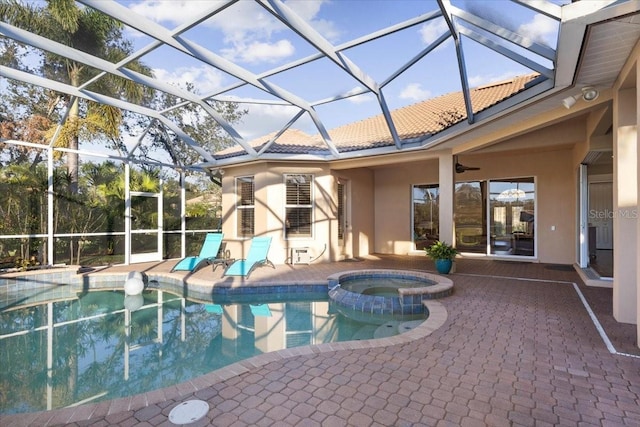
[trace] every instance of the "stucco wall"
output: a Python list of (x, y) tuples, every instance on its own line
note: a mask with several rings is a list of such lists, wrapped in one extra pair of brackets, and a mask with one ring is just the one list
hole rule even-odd
[(458, 175), (457, 180), (477, 178), (490, 179), (533, 176), (536, 181), (536, 196), (538, 261), (548, 263), (573, 264), (576, 258), (577, 165), (573, 165), (571, 148), (554, 151), (507, 153), (494, 153), (487, 155), (473, 157), (474, 166), (480, 166), (481, 170)]
[(347, 188), (347, 230), (345, 234), (345, 248), (338, 248), (333, 252), (337, 255), (334, 259), (340, 259), (365, 256), (374, 252), (375, 218), (374, 191), (374, 174), (372, 170), (367, 168), (334, 171), (335, 177), (346, 184)]
[[(572, 159), (572, 152), (569, 147), (561, 150), (506, 152), (498, 152), (480, 155), (465, 156), (465, 164), (481, 167), (480, 171), (470, 171), (456, 175), (456, 182), (533, 176), (536, 180), (537, 198), (537, 228), (538, 260), (542, 262), (570, 264), (575, 261), (576, 253), (576, 174)], [(438, 165), (436, 161), (425, 161), (377, 169), (375, 173), (375, 241), (374, 252), (382, 253), (408, 254), (413, 248), (411, 237), (411, 184), (438, 183)]]
[(413, 184), (438, 184), (438, 159), (425, 161), (400, 164), (380, 168), (375, 170), (374, 184), (375, 188), (375, 237), (374, 252), (385, 254), (407, 254), (413, 249), (411, 223), (412, 208), (411, 203), (411, 190)]
[[(295, 165), (282, 163), (264, 163), (243, 167), (229, 168), (223, 178), (223, 230), (228, 247), (235, 258), (244, 257), (249, 246), (246, 240), (236, 237), (235, 197), (235, 176), (251, 175), (255, 176), (255, 235), (269, 235), (274, 238), (269, 257), (275, 263), (287, 262), (290, 247), (308, 247), (312, 257), (325, 261), (333, 261), (349, 257), (365, 256), (371, 253), (406, 254), (413, 250), (411, 223), (411, 189), (413, 184), (434, 184), (438, 182), (438, 160), (426, 160), (370, 168), (330, 171), (328, 165), (320, 164)], [(537, 228), (537, 260), (542, 262), (572, 264), (576, 258), (576, 168), (573, 149), (568, 146), (564, 149), (537, 151), (527, 150), (494, 152), (464, 156), (461, 160), (480, 169), (455, 175), (457, 181), (526, 177), (532, 176), (536, 178)], [(313, 238), (284, 239), (284, 173), (312, 173), (315, 178), (314, 194), (315, 200)], [(345, 249), (338, 245), (337, 232), (337, 180), (348, 182), (347, 231)]]
[[(249, 240), (238, 237), (236, 232), (237, 222), (235, 210), (236, 205), (235, 178), (242, 176), (254, 176), (255, 191), (254, 220), (256, 236), (272, 236), (272, 243), (269, 253), (269, 259), (278, 265), (287, 262), (292, 247), (307, 247), (311, 256), (325, 261), (331, 259), (331, 241), (337, 240), (336, 234), (337, 228), (336, 222), (335, 181), (326, 165), (315, 164), (295, 165), (283, 163), (260, 163), (241, 167), (227, 168), (223, 177), (223, 227), (224, 239), (233, 258), (244, 258), (249, 248)], [(284, 239), (285, 193), (284, 174), (297, 174), (295, 173), (314, 174), (314, 224), (311, 238)]]

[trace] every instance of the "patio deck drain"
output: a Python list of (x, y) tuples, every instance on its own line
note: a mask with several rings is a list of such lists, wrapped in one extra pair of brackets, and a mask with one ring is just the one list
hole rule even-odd
[(169, 419), (173, 424), (182, 425), (193, 423), (203, 418), (209, 412), (209, 406), (207, 402), (200, 400), (189, 400), (181, 403), (172, 409), (169, 415)]

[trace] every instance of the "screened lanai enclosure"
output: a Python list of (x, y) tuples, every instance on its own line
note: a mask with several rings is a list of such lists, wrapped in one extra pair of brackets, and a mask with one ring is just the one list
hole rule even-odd
[[(65, 166), (61, 164), (43, 149), (43, 163), (24, 155), (2, 170), (2, 231), (4, 235), (0, 243), (2, 254), (0, 269), (37, 267), (46, 264), (101, 265), (136, 262), (181, 257), (181, 247), (192, 252), (199, 250), (205, 232), (219, 229), (219, 191), (212, 182), (189, 183), (184, 173), (173, 168), (154, 165), (138, 164), (116, 159), (103, 159), (80, 154), (77, 190), (71, 191), (71, 181)], [(13, 147), (4, 151), (19, 150)]]
[[(451, 132), (458, 132), (544, 94), (573, 85), (573, 74), (557, 71), (560, 61), (576, 61), (580, 43), (566, 49), (564, 58), (556, 56), (564, 6), (570, 1), (359, 1), (317, 2), (269, 0), (160, 2), (91, 0), (0, 1), (0, 269), (62, 264), (91, 266), (177, 258), (198, 252), (205, 233), (221, 229), (221, 179), (225, 167), (263, 160), (329, 161), (414, 150), (439, 144)], [(442, 118), (446, 131), (413, 135), (399, 134), (391, 112), (415, 102), (453, 92), (462, 92), (466, 113), (464, 119), (454, 114)], [(537, 75), (519, 95), (476, 114), (469, 89), (517, 75)], [(376, 115), (384, 116), (381, 144), (360, 149), (348, 144), (336, 145), (329, 130)], [(307, 133), (313, 149), (288, 148), (277, 139), (290, 129)], [(575, 29), (581, 37), (585, 25), (561, 27), (568, 38)], [(607, 2), (584, 2), (585, 10), (605, 8)], [(268, 134), (268, 143), (253, 141)]]

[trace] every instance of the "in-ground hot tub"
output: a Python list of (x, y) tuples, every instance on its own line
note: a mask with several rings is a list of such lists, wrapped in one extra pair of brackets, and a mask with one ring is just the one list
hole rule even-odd
[(379, 269), (375, 270), (360, 270), (343, 272), (332, 275), (328, 278), (329, 300), (339, 306), (363, 313), (384, 315), (409, 314), (420, 314), (424, 312), (423, 300), (439, 298), (451, 295), (453, 288), (453, 282), (449, 279), (442, 276), (424, 272), (405, 270)]

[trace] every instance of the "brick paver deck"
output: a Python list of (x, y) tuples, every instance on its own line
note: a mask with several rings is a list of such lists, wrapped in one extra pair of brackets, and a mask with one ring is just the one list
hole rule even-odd
[[(584, 287), (575, 271), (564, 266), (469, 259), (457, 261), (453, 295), (439, 301), (447, 312), (441, 326), (426, 336), (375, 346), (337, 345), (333, 348), (306, 347), (263, 357), (264, 361), (237, 364), (186, 384), (140, 396), (67, 409), (0, 418), (0, 425), (143, 426), (169, 426), (170, 409), (187, 399), (200, 399), (209, 402), (210, 410), (204, 419), (189, 425), (238, 426), (423, 426), (570, 426), (640, 426), (640, 352), (635, 341), (636, 326), (618, 324), (611, 315), (612, 289)], [(283, 282), (320, 281), (335, 272), (363, 268), (401, 268), (433, 271), (433, 264), (423, 257), (380, 256), (358, 262), (269, 267), (258, 269), (247, 282), (279, 280)], [(582, 292), (618, 354), (610, 352), (599, 334), (573, 283)], [(206, 269), (193, 274), (195, 280), (220, 281), (222, 272)], [(168, 272), (173, 263), (161, 263), (146, 267)]]

